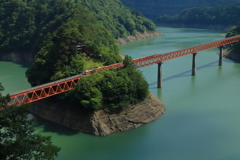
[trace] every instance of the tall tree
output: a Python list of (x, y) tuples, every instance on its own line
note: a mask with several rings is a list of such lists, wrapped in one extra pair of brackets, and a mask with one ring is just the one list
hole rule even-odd
[(14, 160), (23, 159), (27, 160), (34, 159), (44, 159), (53, 160), (59, 154), (57, 154), (60, 150), (60, 148), (56, 146), (52, 145), (51, 138), (50, 136), (43, 136), (34, 132), (34, 121), (28, 118), (29, 110), (29, 106), (25, 105), (19, 107), (15, 106), (7, 106), (7, 102), (10, 100), (9, 95), (5, 96), (1, 96), (1, 91), (3, 91), (3, 87), (0, 82), (0, 108), (1, 108), (0, 113), (0, 160)]

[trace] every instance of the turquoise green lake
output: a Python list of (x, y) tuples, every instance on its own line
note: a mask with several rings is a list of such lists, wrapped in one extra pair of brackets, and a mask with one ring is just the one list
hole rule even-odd
[[(154, 65), (140, 69), (143, 73), (149, 84), (149, 90), (165, 104), (166, 113), (153, 122), (133, 130), (128, 131), (121, 133), (115, 133), (106, 137), (98, 137), (76, 132), (56, 124), (37, 118), (36, 132), (52, 137), (53, 143), (62, 148), (56, 160), (164, 160), (240, 160), (240, 129), (239, 125), (240, 119), (240, 64), (224, 58), (223, 66), (219, 67), (218, 62), (217, 48), (206, 51), (197, 54), (197, 72), (196, 76), (191, 76), (192, 55), (168, 61), (163, 63), (162, 67), (163, 75), (163, 89), (157, 89), (157, 65)], [(161, 54), (202, 44), (218, 40), (223, 39), (222, 35), (224, 31), (201, 29), (193, 29), (158, 27), (157, 29), (163, 33), (163, 36), (139, 41), (126, 44), (120, 46), (121, 52), (125, 55), (129, 55), (135, 58), (156, 54)], [(8, 62), (0, 61), (0, 82), (4, 85), (5, 89), (4, 94), (10, 93), (30, 87), (25, 76), (25, 71), (31, 65), (29, 64)]]

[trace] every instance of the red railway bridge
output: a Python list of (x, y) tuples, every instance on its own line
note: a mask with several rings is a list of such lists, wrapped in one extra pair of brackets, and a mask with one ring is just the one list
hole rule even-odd
[[(87, 75), (104, 70), (112, 69), (117, 68), (123, 67), (123, 63), (117, 63), (112, 65), (102, 67), (95, 70), (86, 71), (86, 75), (77, 75), (73, 76), (63, 79), (48, 83), (34, 87), (14, 93), (10, 94), (11, 101), (10, 99), (9, 105), (20, 105), (23, 103), (29, 103), (45, 98), (64, 92), (71, 90), (81, 78)], [(196, 57), (197, 53), (206, 50), (218, 47), (220, 47), (219, 62), (219, 66), (223, 65), (222, 64), (223, 54), (223, 46), (229, 44), (234, 43), (240, 41), (240, 35), (232, 37), (217, 41), (197, 46), (189, 48), (168, 53), (164, 54), (157, 54), (149, 56), (136, 59), (133, 60), (137, 68), (145, 67), (151, 65), (158, 64), (158, 88), (162, 88), (162, 71), (161, 67), (163, 62), (166, 61), (184, 56), (192, 54), (193, 55), (192, 66), (192, 75), (196, 75)]]

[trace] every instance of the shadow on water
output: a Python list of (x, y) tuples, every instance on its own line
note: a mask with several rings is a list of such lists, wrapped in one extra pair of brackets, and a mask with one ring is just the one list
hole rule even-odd
[(1, 62), (11, 63), (19, 65), (19, 67), (24, 68), (28, 68), (32, 66), (33, 62), (29, 62), (21, 61), (17, 62), (9, 61), (2, 61), (1, 59), (0, 63)]
[(24, 68), (28, 68), (32, 66), (33, 62), (12, 62), (17, 64), (21, 67)]
[(55, 133), (59, 135), (63, 135), (70, 136), (75, 135), (80, 133), (78, 132), (73, 130), (56, 123), (46, 120), (36, 116), (32, 115), (34, 119), (35, 123), (35, 126), (34, 127), (36, 130), (41, 129), (40, 133), (41, 132), (50, 133)]
[(23, 62), (25, 63), (20, 63), (21, 67), (24, 68), (29, 68), (34, 64), (31, 62)]
[[(178, 78), (185, 77), (190, 76), (188, 77), (192, 76), (192, 70), (188, 70), (188, 71), (183, 72), (172, 76), (164, 79), (161, 81), (163, 82), (171, 80)], [(198, 70), (210, 67), (214, 67), (218, 66), (218, 61), (214, 61), (214, 62), (201, 66), (196, 68)], [(157, 82), (157, 81), (150, 84), (149, 85), (149, 89), (157, 89)]]
[(229, 63), (240, 63), (240, 60), (236, 61), (237, 60), (233, 60), (226, 58), (224, 58), (223, 61)]

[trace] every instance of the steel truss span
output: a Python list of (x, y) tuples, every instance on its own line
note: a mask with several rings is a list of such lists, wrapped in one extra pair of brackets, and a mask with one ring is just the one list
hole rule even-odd
[[(104, 70), (106, 70), (118, 68), (123, 67), (123, 63), (117, 63), (112, 65), (102, 67), (94, 70), (87, 71), (86, 70), (85, 75), (77, 75), (63, 79), (48, 83), (24, 90), (14, 93), (10, 94), (11, 101), (7, 104), (10, 105), (20, 105), (24, 103), (29, 103), (45, 98), (64, 92), (68, 91), (75, 87), (78, 81), (83, 77), (90, 74)], [(133, 60), (137, 68), (140, 68), (159, 63), (184, 56), (200, 52), (206, 50), (222, 46), (240, 41), (240, 36), (236, 36), (232, 37), (217, 41), (197, 46), (181, 50), (168, 53), (164, 54), (158, 54), (140, 58), (136, 59)]]
[(159, 63), (184, 56), (200, 52), (206, 50), (222, 46), (240, 41), (240, 36), (235, 36), (229, 38), (213, 42), (197, 46), (185, 49), (172, 52), (164, 54), (158, 54), (150, 56), (140, 58), (133, 60), (137, 67), (138, 68), (140, 68), (155, 64)]

